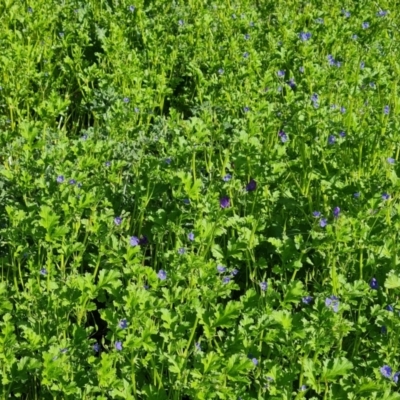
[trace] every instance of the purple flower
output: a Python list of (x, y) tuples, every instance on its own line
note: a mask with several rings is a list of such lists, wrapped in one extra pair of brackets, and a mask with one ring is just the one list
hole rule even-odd
[(120, 341), (116, 341), (115, 343), (115, 347), (117, 351), (121, 351), (122, 349), (122, 342)]
[(382, 198), (383, 200), (387, 200), (391, 197), (390, 196), (389, 194), (385, 192), (385, 193), (382, 194)]
[(302, 301), (303, 303), (308, 305), (309, 304), (313, 301), (313, 297), (309, 296), (306, 296), (302, 298)]
[(250, 108), (247, 106), (246, 105), (243, 109), (244, 112), (246, 113), (250, 111)]
[(306, 391), (307, 390), (307, 386), (306, 385), (302, 385), (300, 388), (300, 391)]
[(291, 78), (291, 80), (290, 78), (288, 82), (287, 82), (289, 86), (293, 89), (296, 88), (296, 85), (293, 78)]
[(224, 74), (224, 69), (220, 68), (218, 71), (218, 72), (220, 75)]
[(188, 205), (189, 203), (190, 205), (190, 200), (188, 199), (183, 199), (184, 204)]
[(100, 351), (100, 345), (97, 343), (96, 342), (93, 346), (93, 351), (98, 352)]
[(393, 382), (394, 380), (395, 384), (397, 384), (399, 379), (400, 373), (400, 372), (396, 372), (393, 377)]
[(337, 297), (333, 295), (325, 299), (325, 305), (329, 308), (333, 309), (334, 312), (338, 312), (339, 306), (339, 302)]
[(353, 34), (352, 37), (353, 40), (357, 40), (358, 39), (358, 35), (357, 34)]
[(340, 137), (344, 138), (346, 135), (344, 131), (341, 131), (339, 134)]
[(381, 329), (381, 334), (385, 335), (386, 333), (387, 335), (387, 330), (386, 326), (382, 326)]
[(82, 134), (81, 140), (86, 141), (88, 137), (87, 133), (86, 135), (85, 133), (83, 136)]
[(179, 248), (178, 250), (178, 254), (182, 255), (185, 254), (186, 251), (185, 248)]
[(226, 271), (226, 267), (221, 265), (218, 265), (217, 267), (217, 271), (220, 273), (222, 273)]
[(391, 312), (395, 311), (394, 310), (392, 305), (387, 305), (386, 310)]
[(246, 191), (248, 191), (248, 192), (256, 190), (257, 186), (257, 184), (255, 180), (251, 179), (247, 185), (246, 187)]
[(229, 277), (224, 277), (223, 279), (223, 283), (226, 284), (230, 282), (231, 278)]
[(277, 74), (279, 77), (283, 77), (285, 75), (285, 71), (283, 70), (279, 70), (277, 73)]
[(340, 110), (343, 115), (346, 111), (346, 108), (342, 106), (340, 109)]
[(243, 55), (244, 58), (248, 58), (249, 57), (249, 53), (247, 52), (246, 51)]
[(306, 41), (310, 39), (311, 37), (311, 33), (307, 32), (302, 32), (299, 34), (299, 38), (303, 41)]
[(126, 319), (122, 319), (119, 323), (119, 327), (122, 329), (123, 329), (127, 328), (128, 324)]
[(383, 111), (385, 115), (389, 115), (390, 109), (391, 108), (387, 105), (384, 107), (384, 111)]
[(59, 32), (59, 35), (62, 39), (64, 36), (64, 32)]
[(370, 25), (369, 22), (363, 22), (362, 24), (362, 28), (365, 29), (369, 28)]
[(340, 209), (339, 207), (335, 207), (333, 211), (333, 214), (335, 218), (338, 218), (340, 213)]
[(226, 208), (230, 207), (230, 201), (229, 197), (225, 196), (220, 199), (220, 204), (221, 208)]
[(360, 64), (360, 68), (363, 69), (364, 69), (365, 65), (365, 62), (362, 61)]
[(139, 245), (139, 238), (135, 236), (132, 236), (130, 239), (130, 244), (131, 246), (135, 246)]
[(137, 107), (135, 107), (134, 110), (136, 113), (139, 113), (140, 109)]
[(223, 177), (223, 181), (227, 182), (231, 180), (232, 176), (231, 174), (228, 174)]
[(388, 12), (383, 10), (379, 10), (381, 11), (378, 11), (376, 15), (380, 17), (382, 17), (386, 16)]
[(322, 218), (320, 221), (319, 225), (323, 228), (327, 226), (327, 220), (326, 218)]
[(144, 283), (143, 287), (146, 291), (147, 290), (149, 289), (149, 285), (145, 284)]
[(386, 378), (391, 378), (392, 372), (392, 368), (390, 366), (386, 365), (384, 365), (384, 366), (380, 368), (380, 371), (382, 375)]
[(124, 97), (123, 99), (124, 103), (129, 103), (130, 99), (128, 97)]
[(32, 13), (33, 11), (34, 10), (30, 7), (27, 8), (29, 9), (27, 9), (29, 13)]
[(370, 82), (369, 85), (371, 88), (375, 88), (376, 86), (374, 82)]
[(319, 218), (321, 216), (321, 212), (317, 211), (314, 211), (313, 214), (314, 217)]
[(360, 192), (355, 192), (353, 195), (354, 198), (359, 198), (360, 196)]
[(200, 352), (201, 351), (201, 347), (200, 343), (196, 342), (195, 345), (195, 346), (198, 352), (199, 351)]
[(65, 176), (61, 175), (59, 176), (58, 176), (56, 180), (58, 184), (59, 183), (63, 183), (64, 181), (64, 177)]
[(191, 241), (193, 241), (195, 237), (194, 233), (192, 232), (191, 231), (188, 235), (188, 239)]
[(236, 268), (232, 270), (232, 275), (235, 276), (237, 275), (239, 271), (238, 272), (238, 268), (237, 270)]
[(288, 140), (287, 134), (283, 131), (280, 131), (278, 134), (280, 138), (283, 143), (287, 142)]
[(334, 135), (330, 135), (328, 138), (328, 143), (332, 145), (335, 144), (336, 140), (336, 137)]
[(257, 366), (258, 364), (258, 360), (256, 358), (252, 358), (251, 360), (254, 365)]
[(159, 270), (159, 271), (157, 275), (159, 279), (163, 281), (167, 279), (167, 275), (166, 271), (163, 270)]
[(135, 8), (132, 4), (131, 6), (130, 4), (129, 9), (131, 12), (134, 12)]
[(378, 290), (379, 286), (377, 279), (373, 277), (370, 282), (370, 285), (371, 289)]
[(336, 62), (333, 56), (329, 54), (327, 57), (328, 59), (329, 64), (332, 66), (336, 65)]
[(311, 97), (311, 101), (313, 102), (317, 102), (319, 98), (318, 95), (319, 94), (314, 93)]
[(122, 222), (122, 218), (120, 217), (115, 217), (114, 220), (115, 225), (119, 226), (119, 224), (120, 226)]
[(259, 284), (262, 291), (266, 291), (268, 284), (267, 286), (267, 282), (263, 281), (264, 282), (260, 282)]
[(387, 162), (390, 164), (394, 164), (395, 163), (395, 159), (390, 157), (388, 159), (387, 157)]
[(165, 163), (169, 165), (171, 164), (172, 159), (169, 157), (165, 159)]
[(305, 70), (303, 66), (301, 66), (300, 68), (299, 66), (299, 71), (302, 73), (304, 73)]
[(60, 350), (60, 353), (64, 354), (68, 352), (68, 348), (64, 348)]
[(44, 276), (48, 274), (47, 270), (45, 269), (47, 268), (43, 268), (40, 270), (40, 274)]
[(250, 35), (249, 34), (245, 34), (244, 36), (245, 40), (249, 40), (250, 39)]
[(184, 21), (183, 20), (179, 20), (178, 23), (181, 27), (182, 26), (184, 25)]
[(110, 161), (106, 161), (105, 164), (106, 167), (108, 167), (112, 164), (111, 163)]

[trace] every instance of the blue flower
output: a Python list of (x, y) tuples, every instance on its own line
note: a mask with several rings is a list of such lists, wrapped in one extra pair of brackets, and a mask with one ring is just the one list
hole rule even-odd
[(385, 115), (388, 115), (390, 111), (390, 108), (387, 104), (384, 108), (384, 111), (383, 111)]
[(185, 248), (179, 248), (178, 250), (178, 254), (182, 255), (185, 254), (186, 251)]
[(380, 371), (383, 376), (387, 378), (391, 378), (392, 372), (392, 368), (390, 366), (386, 365), (384, 365), (384, 366), (380, 368)]
[(355, 192), (353, 195), (354, 198), (359, 198), (361, 194), (359, 193), (361, 192)]
[(93, 350), (96, 352), (99, 352), (100, 350), (100, 345), (97, 343), (96, 342), (93, 346)]
[(56, 181), (59, 183), (63, 183), (64, 181), (64, 177), (65, 176), (61, 175), (57, 177)]
[(108, 167), (112, 164), (111, 163), (110, 161), (106, 161), (105, 164), (106, 167)]
[(224, 69), (220, 68), (218, 71), (218, 72), (220, 75), (224, 74)]
[(198, 351), (200, 351), (198, 352), (202, 351), (200, 343), (196, 342), (195, 345), (195, 346), (197, 350)]
[(323, 24), (324, 22), (323, 18), (319, 18), (321, 17), (318, 18), (314, 21), (319, 24)]
[(299, 66), (299, 71), (302, 73), (304, 73), (305, 70), (303, 66), (301, 66), (300, 68)]
[(259, 284), (262, 291), (266, 291), (268, 284), (267, 286), (267, 282), (263, 281), (264, 282), (260, 282)]
[(183, 199), (184, 204), (188, 205), (189, 203), (190, 205), (190, 200), (188, 199)]
[(243, 55), (244, 58), (248, 58), (249, 57), (249, 53), (247, 52), (246, 51)]
[(167, 279), (167, 275), (166, 271), (163, 270), (159, 270), (159, 271), (157, 275), (159, 279), (163, 281)]
[(249, 34), (245, 34), (244, 36), (245, 40), (249, 40), (250, 39), (250, 35)]
[(239, 271), (238, 272), (238, 268), (237, 270), (236, 268), (232, 270), (232, 275), (235, 276), (237, 275)]
[(314, 211), (313, 214), (314, 217), (319, 218), (321, 216), (321, 212), (317, 211)]
[(116, 341), (115, 343), (115, 347), (117, 351), (121, 351), (122, 349), (122, 342), (120, 341)]
[(230, 207), (230, 201), (229, 197), (225, 196), (220, 199), (220, 207), (222, 208), (226, 208)]
[(48, 274), (47, 270), (45, 269), (47, 268), (43, 268), (40, 270), (40, 274), (44, 276)]
[(195, 237), (194, 233), (192, 232), (191, 231), (188, 235), (188, 239), (191, 241), (193, 241)]
[(325, 299), (325, 305), (329, 308), (333, 309), (333, 311), (337, 313), (339, 309), (339, 302), (337, 297), (333, 295)]
[(131, 246), (135, 246), (139, 245), (139, 238), (135, 236), (132, 236), (130, 239), (130, 244)]
[(226, 284), (230, 282), (231, 278), (229, 277), (224, 277), (223, 279), (223, 283)]
[(130, 99), (128, 97), (124, 97), (123, 99), (124, 103), (129, 103)]
[(393, 376), (393, 380), (395, 383), (396, 384), (397, 384), (399, 379), (400, 373), (400, 372), (396, 372)]
[(339, 134), (340, 137), (344, 138), (346, 135), (344, 131), (341, 131)]
[(342, 114), (343, 112), (343, 115), (346, 111), (346, 108), (342, 106), (340, 110)]
[(127, 328), (128, 324), (128, 323), (126, 319), (122, 319), (119, 323), (119, 327), (123, 329)]
[(307, 390), (307, 386), (306, 385), (302, 385), (300, 388), (300, 391), (306, 391)]
[(283, 131), (280, 131), (278, 134), (280, 138), (283, 143), (287, 142), (288, 140), (287, 134)]
[(258, 364), (258, 360), (256, 358), (252, 358), (251, 360), (254, 365), (257, 366)]
[(246, 191), (250, 192), (251, 191), (255, 191), (257, 187), (257, 184), (255, 180), (253, 179), (252, 178), (246, 186)]
[(309, 296), (306, 296), (302, 298), (302, 301), (303, 303), (308, 305), (309, 304), (313, 301), (313, 297)]
[(340, 209), (339, 207), (335, 207), (333, 211), (333, 214), (335, 218), (338, 218), (340, 213)]
[(227, 182), (231, 180), (232, 176), (231, 174), (228, 174), (223, 177), (223, 181)]
[(178, 23), (181, 27), (182, 26), (184, 25), (184, 21), (183, 20), (179, 20)]
[(327, 226), (327, 220), (326, 218), (322, 218), (320, 221), (319, 225), (323, 228)]
[(119, 224), (120, 226), (122, 222), (122, 218), (120, 217), (115, 217), (114, 220), (115, 225), (119, 226)]
[(381, 334), (385, 335), (386, 333), (387, 335), (387, 330), (386, 326), (382, 326), (381, 329)]
[(285, 75), (285, 71), (283, 70), (279, 70), (277, 73), (277, 74), (279, 77), (283, 77)]
[(336, 137), (334, 135), (330, 135), (328, 138), (328, 143), (332, 145), (335, 144), (336, 140)]
[(165, 159), (165, 163), (169, 165), (171, 164), (172, 159), (169, 157)]
[(244, 112), (246, 113), (250, 111), (250, 108), (247, 106), (246, 105), (243, 109)]
[(312, 33), (306, 32), (301, 32), (300, 34), (299, 32), (299, 37), (302, 41), (306, 41), (310, 39), (312, 35), (310, 34)]
[(360, 64), (360, 68), (363, 69), (364, 69), (365, 65), (365, 62), (362, 61)]
[(382, 198), (383, 200), (387, 200), (391, 197), (390, 196), (389, 194), (385, 192), (385, 193), (382, 194)]
[(370, 282), (370, 285), (371, 289), (378, 290), (379, 286), (377, 279), (373, 277)]
[(131, 12), (134, 12), (135, 8), (132, 4), (131, 6), (130, 4), (129, 9)]
[(382, 17), (386, 16), (388, 12), (383, 10), (379, 10), (381, 11), (378, 11), (376, 15), (380, 17)]
[(357, 40), (358, 39), (358, 35), (357, 34), (353, 34), (352, 37), (353, 40)]
[(362, 24), (362, 28), (365, 29), (369, 28), (370, 25), (369, 22), (363, 22)]
[(318, 94), (314, 93), (311, 97), (311, 101), (313, 102), (317, 102), (319, 97), (318, 98)]
[(394, 164), (395, 163), (395, 159), (390, 157), (388, 159), (387, 157), (387, 162), (390, 164)]
[(386, 310), (390, 311), (391, 312), (395, 311), (394, 310), (393, 306), (391, 305), (387, 305)]
[(220, 273), (222, 273), (226, 271), (226, 267), (221, 265), (218, 265), (217, 267), (217, 271)]

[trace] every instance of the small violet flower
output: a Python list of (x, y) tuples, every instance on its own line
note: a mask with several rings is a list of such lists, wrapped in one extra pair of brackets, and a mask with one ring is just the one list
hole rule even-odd
[(395, 159), (390, 157), (388, 159), (387, 157), (387, 162), (390, 164), (394, 164), (395, 163)]
[(223, 177), (223, 181), (227, 182), (231, 180), (232, 176), (231, 174), (228, 174)]
[(134, 236), (133, 235), (130, 239), (130, 245), (134, 247), (135, 246), (139, 245), (139, 241), (140, 242), (138, 237)]
[(339, 302), (337, 297), (333, 295), (325, 299), (325, 304), (328, 308), (332, 308), (334, 312), (338, 312), (339, 308)]
[(267, 282), (260, 282), (260, 284), (259, 284), (262, 291), (266, 291), (268, 284), (267, 286)]
[(58, 176), (56, 180), (58, 184), (59, 183), (63, 183), (64, 181), (64, 177), (65, 176), (61, 175), (59, 176)]
[(320, 221), (319, 225), (323, 228), (327, 226), (327, 220), (326, 218), (322, 218)]
[(379, 286), (377, 279), (373, 277), (370, 282), (370, 285), (371, 289), (376, 290), (378, 290)]
[(119, 323), (119, 327), (122, 329), (123, 329), (127, 328), (128, 324), (127, 320), (126, 319), (122, 319)]
[(248, 191), (248, 192), (256, 190), (257, 186), (257, 184), (255, 180), (251, 179), (247, 185), (246, 186), (246, 191)]
[(307, 305), (311, 303), (313, 299), (314, 298), (310, 296), (306, 296), (302, 298), (302, 302), (305, 304), (307, 304)]
[(115, 347), (117, 351), (121, 351), (122, 349), (122, 342), (120, 341), (116, 341), (115, 343)]
[(222, 273), (226, 271), (226, 267), (221, 265), (218, 265), (217, 267), (217, 271), (220, 273)]
[(333, 211), (333, 214), (335, 218), (338, 218), (340, 213), (340, 209), (339, 207), (335, 207)]
[(229, 197), (225, 196), (220, 199), (220, 204), (221, 208), (226, 208), (230, 207), (230, 201)]
[(380, 371), (382, 375), (386, 378), (391, 378), (392, 372), (392, 368), (390, 366), (386, 365), (384, 365), (384, 366), (380, 368)]
[(114, 220), (115, 225), (119, 226), (119, 224), (120, 226), (122, 222), (122, 218), (120, 217), (115, 217)]
[(284, 131), (280, 131), (278, 134), (279, 138), (280, 136), (281, 142), (283, 142), (284, 143), (288, 141), (288, 137), (286, 133)]
[(192, 232), (191, 231), (188, 235), (188, 239), (191, 241), (193, 241), (195, 237), (194, 233)]
[(157, 275), (159, 279), (163, 281), (167, 279), (167, 275), (166, 271), (163, 270), (159, 270), (159, 271)]

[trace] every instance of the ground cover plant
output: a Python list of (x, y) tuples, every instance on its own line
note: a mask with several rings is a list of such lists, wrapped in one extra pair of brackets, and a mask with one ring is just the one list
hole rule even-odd
[(2, 399), (358, 399), (400, 399), (400, 314), (399, 227), (400, 148), (399, 99), (400, 48), (398, 3), (394, 0), (375, 2), (236, 0), (134, 0), (63, 0), (0, 1), (0, 395)]

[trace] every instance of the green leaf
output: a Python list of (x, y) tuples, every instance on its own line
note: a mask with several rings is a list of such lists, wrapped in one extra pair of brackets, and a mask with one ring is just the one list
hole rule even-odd
[(321, 379), (322, 378), (325, 381), (333, 381), (339, 376), (343, 376), (347, 375), (348, 371), (353, 368), (353, 364), (348, 360), (343, 357), (341, 358), (336, 358), (332, 361), (333, 360), (328, 360), (324, 361), (324, 365)]
[(394, 271), (390, 271), (385, 282), (385, 288), (390, 289), (394, 289), (400, 287), (400, 277), (396, 275)]
[(234, 324), (234, 320), (238, 318), (240, 314), (242, 308), (242, 304), (238, 302), (229, 301), (223, 311), (221, 310), (222, 306), (221, 304), (218, 304), (217, 309), (215, 316), (214, 327), (232, 327)]
[(295, 282), (290, 282), (287, 289), (284, 299), (284, 303), (288, 303), (292, 302), (293, 303), (297, 303), (301, 298), (303, 294), (303, 284), (300, 280)]

